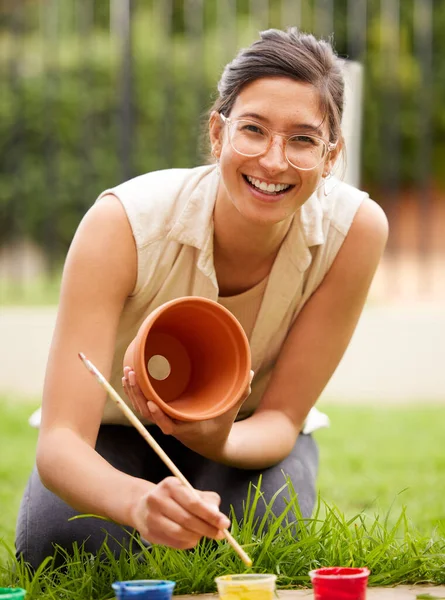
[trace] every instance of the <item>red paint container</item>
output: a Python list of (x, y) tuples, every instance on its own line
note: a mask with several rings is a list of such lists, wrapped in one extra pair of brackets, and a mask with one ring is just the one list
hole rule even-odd
[(309, 572), (311, 579), (314, 592), (314, 600), (365, 600), (368, 577), (370, 573), (369, 568), (332, 567), (313, 570)]

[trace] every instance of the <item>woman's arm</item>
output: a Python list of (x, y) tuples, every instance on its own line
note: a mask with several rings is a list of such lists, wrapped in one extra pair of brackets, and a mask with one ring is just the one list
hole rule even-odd
[[(106, 377), (110, 376), (117, 325), (125, 300), (134, 287), (136, 276), (136, 253), (131, 231), (122, 206), (116, 198), (108, 197), (93, 205), (80, 224), (68, 253), (63, 275), (58, 315), (47, 367), (43, 396), (42, 419), (37, 450), (37, 466), (43, 483), (79, 511), (100, 514), (120, 522), (128, 522), (129, 496), (147, 490), (147, 483), (132, 480), (130, 494), (127, 486), (122, 485), (126, 476), (114, 469), (94, 451), (106, 396), (79, 360), (78, 352), (84, 352), (97, 366)], [(120, 496), (126, 487), (127, 499)]]
[(234, 423), (219, 460), (236, 467), (248, 469), (263, 469), (278, 463), (290, 453), (310, 409), (315, 403), (337, 367), (349, 343), (363, 308), (370, 285), (386, 244), (388, 229), (386, 217), (378, 205), (370, 200), (365, 200), (360, 207), (343, 244), (332, 266), (319, 287), (302, 310), (291, 329), (281, 351), (268, 386), (260, 405), (254, 414), (246, 420)]
[[(78, 352), (84, 352), (108, 379), (111, 371), (118, 323), (126, 299), (133, 289), (136, 281), (137, 260), (134, 240), (124, 209), (115, 197), (107, 196), (92, 207), (81, 223), (69, 251), (64, 271), (58, 316), (49, 357), (44, 388), (42, 419), (37, 451), (37, 465), (43, 484), (80, 512), (97, 514), (136, 528), (149, 541), (180, 547), (192, 547), (202, 535), (217, 536), (223, 517), (216, 508), (220, 498), (211, 494), (205, 496), (206, 502), (197, 500), (171, 477), (158, 485), (124, 474), (110, 465), (94, 449), (106, 398), (103, 391), (78, 358)], [(181, 527), (180, 522), (187, 522), (188, 528)], [(227, 518), (222, 526), (227, 527)]]

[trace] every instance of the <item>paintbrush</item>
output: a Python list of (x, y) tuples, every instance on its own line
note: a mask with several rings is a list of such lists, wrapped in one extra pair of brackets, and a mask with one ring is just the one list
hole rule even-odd
[[(160, 446), (147, 430), (137, 417), (122, 399), (117, 392), (93, 364), (87, 359), (83, 353), (77, 354), (88, 370), (94, 375), (96, 379), (145, 440), (176, 477), (189, 489), (197, 496), (201, 499), (198, 493)], [(237, 553), (242, 560), (248, 567), (252, 567), (252, 561), (250, 558), (227, 529), (223, 529), (224, 536), (228, 542)]]

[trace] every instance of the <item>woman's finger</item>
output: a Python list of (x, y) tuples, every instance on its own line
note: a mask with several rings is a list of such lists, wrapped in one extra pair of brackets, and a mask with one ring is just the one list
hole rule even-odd
[(243, 398), (243, 401), (247, 399), (251, 392), (251, 385), (254, 375), (254, 371), (250, 369), (250, 373), (249, 382), (245, 390)]
[(130, 369), (127, 376), (130, 384), (130, 386), (134, 387), (138, 385), (137, 382), (136, 373), (132, 370)]
[(153, 421), (162, 431), (166, 435), (173, 435), (176, 430), (176, 426), (174, 421), (169, 417), (152, 401), (147, 401), (147, 407)]
[(190, 537), (190, 535), (202, 537), (203, 536), (214, 539), (222, 539), (224, 536), (220, 529), (189, 512), (182, 506), (172, 499), (170, 502), (165, 502), (163, 505), (161, 510), (163, 515), (169, 520), (179, 525), (185, 530), (184, 537)]
[(199, 534), (193, 533), (182, 527), (178, 523), (171, 520), (163, 515), (157, 515), (155, 522), (149, 525), (145, 533), (144, 534), (150, 542), (158, 544), (165, 545), (178, 549), (186, 549), (193, 548), (199, 541), (201, 537)]
[(130, 385), (129, 386), (129, 393), (132, 400), (132, 404), (134, 405), (136, 410), (140, 415), (145, 416), (146, 416), (145, 411), (145, 403), (140, 400), (139, 396), (135, 392), (134, 388)]
[(221, 498), (218, 493), (217, 493), (213, 491), (202, 491), (198, 490), (198, 493), (204, 501), (214, 505), (219, 509), (221, 502)]
[(138, 408), (135, 404), (132, 396), (128, 381), (125, 377), (122, 377), (122, 386), (124, 390), (126, 396), (130, 402), (131, 405), (134, 411), (138, 412)]
[(230, 522), (226, 515), (221, 512), (216, 504), (204, 501), (195, 491), (190, 490), (179, 481), (172, 478), (167, 478), (162, 483), (169, 486), (169, 492), (172, 498), (186, 510), (195, 516), (219, 530), (230, 527)]
[(145, 397), (140, 390), (139, 386), (136, 384), (135, 386), (135, 377), (134, 372), (127, 367), (125, 367), (123, 372), (127, 375), (122, 378), (123, 386), (128, 398), (129, 398), (134, 410), (146, 418), (150, 418), (149, 412), (147, 408), (147, 401)]

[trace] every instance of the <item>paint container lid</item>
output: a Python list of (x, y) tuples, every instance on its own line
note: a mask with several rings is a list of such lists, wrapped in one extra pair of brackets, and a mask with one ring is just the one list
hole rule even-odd
[(175, 582), (167, 580), (133, 580), (131, 581), (117, 581), (112, 584), (113, 589), (115, 592), (117, 600), (126, 600), (130, 599), (141, 600), (170, 600), (175, 586)]
[(24, 599), (27, 593), (25, 589), (19, 588), (13, 588), (0, 588), (0, 600), (20, 600)]

